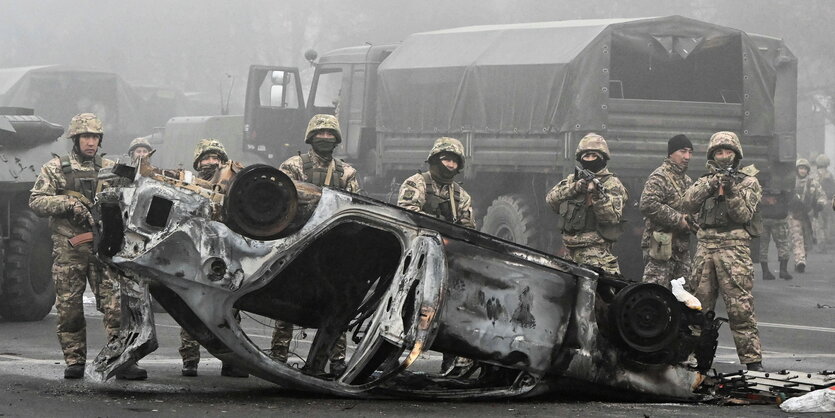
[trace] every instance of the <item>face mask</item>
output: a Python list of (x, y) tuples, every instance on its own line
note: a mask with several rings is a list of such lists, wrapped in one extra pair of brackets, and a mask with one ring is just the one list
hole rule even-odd
[(601, 170), (606, 167), (606, 160), (599, 157), (593, 160), (588, 161), (581, 159), (580, 162), (582, 168), (587, 169), (595, 173)]
[(218, 170), (219, 166), (218, 164), (209, 164), (207, 165), (201, 165), (199, 168), (199, 177), (204, 180), (210, 180)]
[(458, 172), (447, 169), (439, 160), (435, 162), (431, 162), (429, 170), (432, 177), (441, 182), (446, 183), (451, 182), (454, 177)]
[(731, 166), (733, 164), (735, 157), (732, 153), (731, 155), (724, 157), (725, 158), (714, 157), (714, 161), (721, 167), (719, 168), (727, 168)]
[(313, 137), (310, 142), (313, 149), (317, 154), (326, 158), (330, 158), (337, 144), (335, 138), (331, 139), (319, 138)]

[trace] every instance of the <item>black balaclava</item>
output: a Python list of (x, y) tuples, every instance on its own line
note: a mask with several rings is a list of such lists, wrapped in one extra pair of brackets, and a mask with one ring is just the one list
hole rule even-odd
[(582, 168), (590, 170), (592, 172), (596, 173), (606, 167), (607, 163), (605, 159), (600, 154), (595, 152), (597, 158), (593, 160), (589, 161), (582, 159), (582, 154), (579, 161)]
[[(429, 170), (434, 180), (440, 183), (448, 184), (453, 181), (454, 176), (458, 174), (459, 170), (450, 170), (442, 163), (440, 158), (442, 154), (438, 154), (429, 159)], [(460, 166), (460, 160), (459, 162), (459, 168)]]
[(310, 139), (310, 144), (315, 153), (327, 160), (331, 160), (333, 152), (337, 145), (337, 138), (316, 138), (315, 136)]
[(208, 164), (204, 165), (200, 165), (198, 171), (198, 177), (204, 180), (211, 180), (219, 168), (219, 164)]

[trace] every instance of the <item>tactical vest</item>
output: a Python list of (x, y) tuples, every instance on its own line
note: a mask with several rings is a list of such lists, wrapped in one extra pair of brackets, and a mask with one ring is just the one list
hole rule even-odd
[[(761, 214), (763, 218), (770, 219), (785, 219), (788, 215), (788, 208), (787, 199), (784, 191), (766, 189), (763, 193), (763, 197), (759, 205), (758, 210)], [(769, 204), (767, 200), (775, 200), (775, 204)]]
[(83, 202), (88, 207), (92, 206), (97, 188), (97, 181), (98, 173), (102, 167), (102, 158), (98, 154), (94, 158), (94, 170), (90, 171), (78, 171), (72, 169), (71, 160), (69, 155), (60, 156), (61, 169), (65, 178), (65, 189), (57, 191), (60, 194), (74, 196)]
[(426, 185), (426, 197), (425, 202), (421, 210), (426, 213), (456, 224), (460, 219), (461, 186), (454, 182), (450, 183), (453, 189), (452, 194), (456, 203), (456, 209), (454, 217), (451, 204), (451, 199), (440, 196), (440, 190), (435, 183), (429, 172), (425, 172), (421, 174)]
[[(712, 195), (703, 202), (698, 215), (698, 223), (701, 228), (706, 229), (716, 229), (720, 232), (728, 232), (737, 229), (744, 229), (753, 237), (758, 237), (762, 231), (762, 224), (760, 211), (756, 211), (750, 221), (744, 224), (732, 220), (729, 215), (728, 201), (724, 196)], [(744, 180), (748, 176), (742, 173), (737, 173), (735, 177), (737, 182)]]
[(559, 210), (559, 214), (562, 219), (562, 226), (561, 233), (566, 234), (573, 235), (597, 230), (597, 223), (596, 216), (591, 206), (586, 204), (586, 196), (584, 193), (576, 198), (567, 200), (560, 203)]
[(343, 182), (342, 178), (344, 174), (344, 165), (342, 161), (336, 158), (331, 159), (334, 163), (334, 169), (331, 178), (330, 184), (325, 185), (329, 163), (327, 166), (315, 166), (312, 157), (308, 154), (302, 154), (301, 157), (303, 165), (303, 170), (304, 174), (310, 183), (321, 187), (326, 186), (344, 190), (346, 186)]

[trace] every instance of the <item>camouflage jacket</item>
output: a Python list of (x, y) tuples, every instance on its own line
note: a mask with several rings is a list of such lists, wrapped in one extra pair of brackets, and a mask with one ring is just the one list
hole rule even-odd
[[(401, 186), (399, 192), (397, 205), (400, 207), (432, 216), (437, 216), (427, 212), (427, 185), (423, 174), (418, 173), (405, 180)], [(476, 229), (476, 225), (472, 215), (471, 197), (461, 186), (456, 184), (459, 199), (456, 203), (456, 213), (458, 217), (457, 224), (470, 228)], [(444, 184), (437, 182), (433, 182), (434, 186), (431, 188), (438, 197), (445, 201), (450, 201), (450, 188), (454, 183), (448, 184)]]
[[(745, 175), (742, 180), (735, 183), (726, 197), (728, 204), (728, 217), (734, 222), (740, 224), (746, 224), (751, 221), (762, 197), (762, 189), (757, 178), (752, 175)], [(739, 245), (747, 245), (751, 238), (750, 234), (743, 228), (737, 228), (729, 230), (720, 230), (716, 228), (701, 228), (697, 234), (698, 242), (717, 247), (725, 247)], [(702, 206), (707, 199), (717, 193), (718, 189), (713, 187), (713, 178), (721, 174), (707, 174), (696, 180), (686, 191), (683, 201), (683, 209), (689, 213), (696, 213), (700, 211)], [(747, 170), (747, 167), (739, 171)]]
[[(279, 168), (283, 172), (289, 176), (293, 180), (305, 182), (310, 182), (304, 171), (304, 166), (302, 156), (293, 156), (282, 163)], [(344, 190), (356, 194), (362, 193), (357, 177), (357, 171), (350, 165), (342, 161), (343, 171), (343, 175), (341, 176), (340, 183), (345, 185)], [(331, 161), (323, 159), (311, 149), (307, 154), (311, 160), (315, 168), (322, 168), (326, 170)]]
[(817, 212), (823, 209), (826, 205), (827, 198), (820, 184), (817, 180), (809, 175), (801, 179), (797, 176), (795, 186), (795, 201), (791, 208), (792, 216), (798, 219), (810, 216), (811, 212)]
[(827, 197), (835, 195), (835, 181), (831, 172), (827, 169), (818, 169), (815, 177)]
[(687, 189), (693, 182), (691, 178), (685, 174), (683, 170), (672, 163), (669, 159), (665, 159), (662, 165), (653, 171), (646, 180), (640, 200), (639, 209), (645, 220), (645, 227), (640, 245), (645, 248), (649, 246), (649, 238), (653, 231), (673, 232), (673, 250), (680, 252), (687, 250), (689, 243), (690, 230), (681, 230), (678, 226), (682, 218), (687, 216), (682, 207), (682, 200)]
[[(72, 208), (76, 198), (71, 196), (60, 194), (67, 188), (66, 179), (62, 170), (60, 158), (56, 157), (44, 164), (34, 185), (30, 192), (29, 207), (40, 217), (50, 217), (50, 227), (53, 233), (68, 237), (72, 237), (81, 233), (91, 231), (91, 227), (74, 224), (70, 220)], [(81, 161), (74, 152), (70, 152), (70, 166), (73, 171), (95, 171), (94, 161)], [(102, 158), (102, 168), (108, 168), (113, 166), (113, 161)]]
[[(592, 193), (591, 206), (598, 223), (613, 224), (619, 224), (623, 219), (623, 210), (628, 197), (626, 189), (618, 178), (606, 168), (595, 174), (607, 191), (608, 199), (597, 193)], [(546, 201), (554, 211), (559, 213), (560, 204), (568, 200), (577, 198), (579, 194), (576, 190), (576, 182), (572, 173), (551, 189), (546, 196)], [(563, 234), (563, 243), (568, 247), (583, 247), (607, 243), (597, 231), (590, 231), (577, 234)]]

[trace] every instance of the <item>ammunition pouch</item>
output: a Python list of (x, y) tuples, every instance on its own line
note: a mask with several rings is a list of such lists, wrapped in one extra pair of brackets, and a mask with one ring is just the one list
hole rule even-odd
[(567, 200), (560, 203), (559, 209), (558, 213), (562, 220), (562, 226), (561, 233), (573, 235), (585, 232), (597, 231), (597, 226), (596, 217), (591, 207), (585, 204), (585, 195), (580, 199)]
[(759, 212), (755, 212), (753, 216), (749, 222), (743, 226), (744, 228), (749, 234), (752, 238), (757, 238), (762, 234), (763, 230), (762, 216)]
[(344, 174), (344, 166), (342, 161), (333, 157), (334, 169), (330, 180), (330, 184), (324, 185), (327, 178), (328, 166), (320, 167), (314, 167), (312, 157), (308, 154), (302, 154), (301, 156), (303, 165), (302, 169), (309, 182), (320, 187), (327, 186), (339, 189), (345, 189), (346, 185), (342, 184), (342, 178)]
[(699, 215), (699, 225), (703, 228), (725, 228), (731, 226), (732, 223), (728, 215), (728, 207), (727, 200), (722, 196), (711, 196), (703, 202)]
[[(424, 212), (453, 223), (457, 223), (459, 221), (454, 217), (451, 205), (452, 203), (450, 199), (445, 199), (439, 195), (439, 189), (432, 178), (430, 172), (422, 173), (426, 187), (426, 200), (421, 210)], [(461, 204), (461, 188), (457, 183), (453, 182), (450, 185), (457, 206)], [(455, 208), (458, 209), (460, 205)]]
[(649, 247), (649, 257), (655, 260), (662, 261), (669, 260), (672, 256), (672, 242), (673, 234), (670, 232), (655, 231), (650, 234)]

